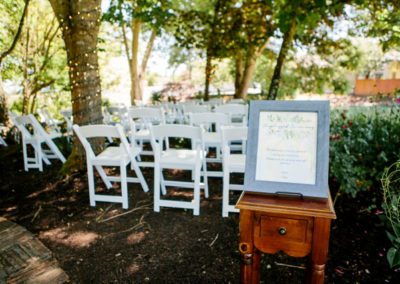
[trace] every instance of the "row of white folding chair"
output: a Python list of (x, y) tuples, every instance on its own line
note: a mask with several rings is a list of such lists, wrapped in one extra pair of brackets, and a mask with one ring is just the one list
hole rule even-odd
[[(18, 116), (13, 118), (13, 122), (17, 127), (21, 133), (22, 137), (23, 148), (24, 166), (24, 170), (27, 171), (31, 168), (37, 168), (41, 171), (43, 171), (43, 161), (48, 165), (50, 165), (50, 159), (59, 159), (63, 164), (66, 160), (65, 158), (56, 145), (52, 140), (53, 139), (61, 136), (61, 133), (54, 132), (50, 134), (45, 131), (44, 129), (32, 114), (24, 116)], [(29, 158), (28, 146), (31, 145), (33, 149), (34, 156)], [(48, 149), (43, 149), (42, 144), (47, 145)]]
[[(165, 124), (166, 122), (164, 112), (162, 108), (139, 107), (135, 107), (128, 110), (129, 135), (131, 143), (137, 143), (141, 147), (141, 151), (140, 155), (153, 155), (153, 151), (144, 149), (146, 143), (150, 143), (151, 138), (150, 131), (148, 125), (151, 124)], [(140, 166), (153, 167), (155, 163), (151, 162), (140, 162)], [(140, 161), (140, 156), (138, 158)]]
[[(200, 127), (174, 124), (163, 124), (154, 126), (150, 125), (151, 141), (154, 152), (154, 211), (159, 212), (161, 207), (168, 207), (192, 209), (194, 215), (200, 215), (200, 188), (204, 188), (205, 197), (208, 197), (208, 183), (205, 158), (206, 154), (203, 139), (203, 133)], [(166, 194), (166, 187), (169, 186), (188, 188), (193, 188), (193, 197), (192, 201), (184, 201), (165, 199), (161, 198), (161, 193)], [(173, 180), (165, 180), (163, 177), (163, 169), (174, 169), (187, 170), (192, 172), (192, 182), (179, 181)], [(191, 148), (187, 149), (181, 149), (171, 148), (167, 142), (170, 138), (187, 139), (191, 140)], [(201, 175), (203, 178), (203, 182), (201, 182)]]
[[(238, 126), (222, 126), (221, 129), (222, 136), (223, 170), (223, 190), (222, 213), (222, 217), (227, 217), (230, 212), (238, 212), (240, 211), (233, 206), (235, 205), (230, 205), (229, 201), (230, 191), (243, 191), (243, 185), (239, 184), (232, 184), (230, 181), (230, 173), (244, 173), (245, 171), (246, 150), (247, 132), (247, 126), (236, 127)], [(238, 154), (238, 151), (232, 148), (232, 141), (242, 141), (242, 149)]]
[[(130, 145), (127, 140), (121, 125), (118, 124), (114, 126), (108, 125), (90, 125), (82, 126), (74, 125), (73, 129), (84, 147), (86, 153), (90, 204), (91, 206), (95, 206), (97, 201), (122, 203), (124, 209), (128, 209), (128, 182), (136, 183), (140, 183), (145, 192), (149, 191), (147, 184), (137, 163), (136, 158), (142, 149), (134, 145)], [(97, 194), (95, 188), (94, 167), (109, 190), (112, 186), (111, 182), (121, 182), (121, 196), (101, 194)], [(102, 138), (110, 139), (115, 138), (121, 142), (118, 146), (110, 146), (100, 153), (96, 155), (92, 148), (88, 138)], [(120, 176), (107, 176), (103, 167), (120, 167)], [(128, 177), (126, 168), (130, 163), (131, 169), (135, 171), (137, 177)]]

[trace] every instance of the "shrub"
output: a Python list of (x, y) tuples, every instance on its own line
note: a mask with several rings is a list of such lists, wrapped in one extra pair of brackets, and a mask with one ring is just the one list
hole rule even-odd
[(347, 194), (355, 197), (358, 192), (380, 187), (380, 180), (385, 169), (389, 165), (397, 161), (399, 157), (400, 141), (400, 108), (380, 108), (370, 109), (366, 108), (360, 109), (351, 112), (345, 111), (333, 111), (331, 115), (330, 160), (330, 174), (331, 180), (337, 183), (339, 188), (336, 198), (342, 194)]
[(383, 207), (385, 214), (386, 218), (385, 222), (389, 230), (387, 234), (393, 246), (388, 250), (387, 255), (388, 262), (391, 267), (400, 266), (400, 162), (397, 162), (390, 167), (385, 171), (382, 179), (383, 199)]

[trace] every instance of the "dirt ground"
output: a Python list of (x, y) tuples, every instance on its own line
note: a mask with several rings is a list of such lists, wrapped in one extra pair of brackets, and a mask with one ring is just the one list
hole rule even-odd
[[(137, 184), (129, 184), (129, 210), (123, 210), (119, 204), (100, 203), (95, 207), (89, 207), (86, 173), (78, 173), (63, 179), (57, 175), (62, 164), (56, 162), (41, 173), (36, 170), (23, 172), (22, 153), (16, 145), (0, 149), (0, 215), (25, 227), (32, 232), (51, 250), (73, 283), (115, 283), (238, 283), (240, 274), (240, 258), (238, 250), (238, 214), (230, 214), (229, 218), (221, 218), (222, 179), (210, 178), (210, 199), (202, 198), (200, 216), (194, 216), (190, 210), (162, 208), (160, 214), (152, 211), (152, 191), (145, 194)], [(378, 217), (380, 211), (368, 212), (366, 200), (375, 197), (370, 193), (365, 193), (357, 199), (340, 198), (335, 206), (338, 219), (333, 222), (329, 258), (326, 270), (326, 283), (400, 283), (400, 270), (389, 269), (386, 259), (386, 252), (390, 245)], [(264, 255), (262, 259), (262, 273), (261, 278), (263, 283), (302, 283), (305, 276), (306, 259), (295, 259), (280, 254), (272, 256)], [(146, 170), (144, 175), (152, 188), (152, 170)], [(171, 189), (169, 195), (179, 195), (180, 191)], [(104, 186), (98, 182), (98, 190), (104, 190)]]

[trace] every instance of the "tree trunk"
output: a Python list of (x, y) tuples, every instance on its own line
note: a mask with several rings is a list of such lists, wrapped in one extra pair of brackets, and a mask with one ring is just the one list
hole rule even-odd
[(9, 119), (7, 103), (6, 93), (3, 87), (3, 85), (1, 73), (1, 68), (0, 70), (0, 124), (2, 124), (6, 126), (9, 126)]
[(244, 66), (244, 68), (241, 74), (241, 79), (238, 90), (235, 95), (235, 99), (236, 98), (246, 99), (247, 95), (247, 92), (249, 87), (255, 70), (256, 64), (256, 62), (258, 58), (262, 53), (265, 49), (268, 43), (268, 38), (262, 45), (255, 49), (253, 48), (249, 48), (246, 53), (246, 62)]
[(268, 94), (267, 99), (270, 100), (274, 100), (277, 98), (281, 76), (281, 72), (284, 62), (289, 50), (296, 32), (296, 19), (293, 19), (289, 28), (285, 33), (278, 57), (277, 60), (272, 79), (271, 80)]
[(235, 91), (234, 98), (240, 98), (240, 87), (243, 76), (243, 56), (241, 52), (238, 52), (235, 59)]
[(205, 83), (204, 96), (204, 100), (207, 101), (209, 100), (209, 90), (212, 74), (212, 58), (209, 52), (207, 50), (206, 57), (205, 76)]
[(154, 44), (157, 34), (157, 30), (153, 29), (150, 36), (149, 40), (147, 44), (145, 52), (143, 56), (140, 71), (139, 78), (138, 76), (139, 84), (139, 94), (141, 98), (143, 98), (143, 94), (144, 84), (143, 86), (146, 76), (146, 72), (148, 61), (150, 57)]
[(134, 18), (132, 21), (132, 30), (133, 34), (132, 39), (131, 65), (131, 104), (135, 106), (135, 100), (141, 100), (140, 92), (139, 87), (138, 64), (139, 39), (140, 32), (141, 26), (141, 21), (138, 19)]
[(255, 68), (256, 64), (256, 59), (258, 58), (254, 55), (249, 58), (249, 59), (245, 66), (245, 68), (242, 75), (242, 79), (240, 84), (238, 93), (236, 98), (246, 99), (247, 95), (247, 92), (250, 85)]
[[(71, 90), (71, 96), (73, 116), (74, 123), (79, 125), (96, 124), (102, 123), (101, 99), (101, 86), (100, 81), (97, 48), (97, 41), (100, 24), (101, 8), (101, 0), (82, 1), (78, 0), (50, 0), (51, 5), (60, 24), (67, 52), (67, 61), (69, 69), (69, 75)], [(84, 151), (78, 139), (75, 139), (72, 152), (63, 168), (63, 172), (70, 172), (71, 170), (84, 168)]]

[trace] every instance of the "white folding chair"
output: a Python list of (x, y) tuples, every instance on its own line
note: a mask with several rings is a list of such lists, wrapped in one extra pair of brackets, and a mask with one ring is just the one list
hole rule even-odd
[(67, 133), (68, 136), (72, 135), (72, 131), (73, 124), (72, 120), (73, 120), (72, 114), (72, 110), (63, 110), (60, 112), (64, 119), (66, 123)]
[[(144, 143), (150, 143), (151, 138), (150, 131), (148, 125), (151, 124), (151, 125), (164, 124), (166, 123), (163, 108), (139, 107), (135, 107), (128, 110), (128, 119), (130, 127), (130, 134), (129, 136), (131, 143), (137, 143), (141, 147), (141, 151), (140, 155), (149, 155), (153, 155), (153, 151), (148, 150), (144, 150)], [(142, 162), (142, 161), (138, 164), (143, 167), (153, 167), (154, 163), (152, 162)], [(140, 156), (138, 157), (140, 160)]]
[[(203, 113), (189, 113), (190, 123), (193, 126), (198, 126), (202, 127), (205, 131), (203, 134), (204, 143), (207, 150), (209, 151), (210, 148), (215, 148), (216, 156), (215, 158), (207, 157), (207, 162), (215, 162), (220, 163), (222, 162), (221, 151), (221, 134), (220, 130), (221, 126), (230, 124), (230, 119), (228, 115), (223, 113), (218, 113), (207, 112)], [(208, 176), (222, 177), (222, 172), (214, 171), (208, 171)]]
[[(74, 125), (73, 129), (84, 147), (86, 153), (89, 189), (90, 205), (95, 207), (96, 201), (121, 203), (124, 209), (128, 209), (128, 193), (127, 182), (140, 183), (144, 191), (148, 192), (148, 186), (137, 163), (136, 158), (140, 151), (140, 147), (130, 146), (125, 136), (121, 125), (112, 126), (108, 125), (90, 125), (82, 126)], [(111, 182), (121, 182), (121, 196), (117, 196), (101, 194), (96, 194), (94, 180), (94, 173), (93, 169), (95, 167), (108, 189), (112, 187)], [(112, 146), (108, 147), (96, 156), (87, 138), (117, 138), (120, 142), (120, 146)], [(107, 176), (102, 167), (120, 167), (120, 176)], [(137, 177), (128, 177), (126, 167), (131, 163), (131, 169), (135, 171)]]
[[(200, 127), (196, 127), (184, 125), (179, 125), (165, 124), (167, 125), (149, 126), (151, 133), (151, 141), (154, 151), (155, 162), (154, 167), (154, 211), (159, 212), (161, 207), (167, 207), (193, 209), (193, 215), (199, 215), (200, 211), (200, 188), (204, 188), (205, 197), (208, 198), (208, 188), (205, 156), (204, 145), (202, 137), (202, 131)], [(166, 194), (166, 186), (171, 186), (185, 188), (193, 188), (193, 201), (184, 201), (161, 199), (160, 192)], [(165, 169), (179, 169), (192, 171), (192, 182), (169, 180), (164, 180), (162, 171)], [(182, 138), (191, 140), (191, 149), (185, 149), (171, 148), (167, 146), (163, 148), (164, 142), (170, 138)], [(201, 183), (201, 174), (204, 180)]]
[(246, 157), (245, 150), (240, 153), (232, 153), (231, 142), (241, 140), (243, 144), (245, 149), (245, 145), (247, 140), (247, 127), (238, 127), (234, 126), (226, 127), (222, 126), (221, 129), (222, 136), (223, 158), (223, 180), (222, 217), (228, 217), (229, 212), (240, 212), (234, 206), (229, 204), (229, 200), (230, 190), (237, 191), (243, 191), (243, 185), (230, 183), (230, 173), (244, 173), (245, 169), (245, 163)]
[[(43, 165), (42, 161), (44, 161), (47, 165), (51, 164), (49, 159), (59, 159), (63, 164), (66, 160), (65, 158), (56, 145), (52, 140), (53, 139), (61, 136), (61, 133), (49, 135), (40, 124), (32, 114), (24, 116), (21, 116), (13, 118), (14, 123), (20, 131), (22, 136), (23, 149), (24, 165), (24, 169), (26, 172), (30, 168), (36, 168), (40, 170), (38, 171), (43, 171)], [(29, 157), (28, 149), (28, 145), (32, 146), (34, 153), (34, 157)], [(47, 145), (48, 149), (43, 149), (42, 144)]]
[(49, 128), (50, 132), (54, 132), (61, 133), (60, 124), (61, 126), (62, 122), (52, 117), (47, 109), (43, 108), (41, 109), (37, 109), (37, 114), (38, 114), (41, 121), (43, 123)]
[(232, 124), (239, 126), (247, 126), (248, 109), (248, 105), (238, 104), (223, 104), (225, 105), (220, 105), (215, 108), (215, 112), (220, 113), (225, 113), (229, 115), (231, 120)]
[(190, 117), (189, 119), (190, 113), (199, 113), (210, 112), (211, 110), (211, 106), (207, 105), (201, 105), (187, 104), (183, 104), (182, 106), (184, 118), (184, 121), (187, 123), (191, 122), (190, 121)]

